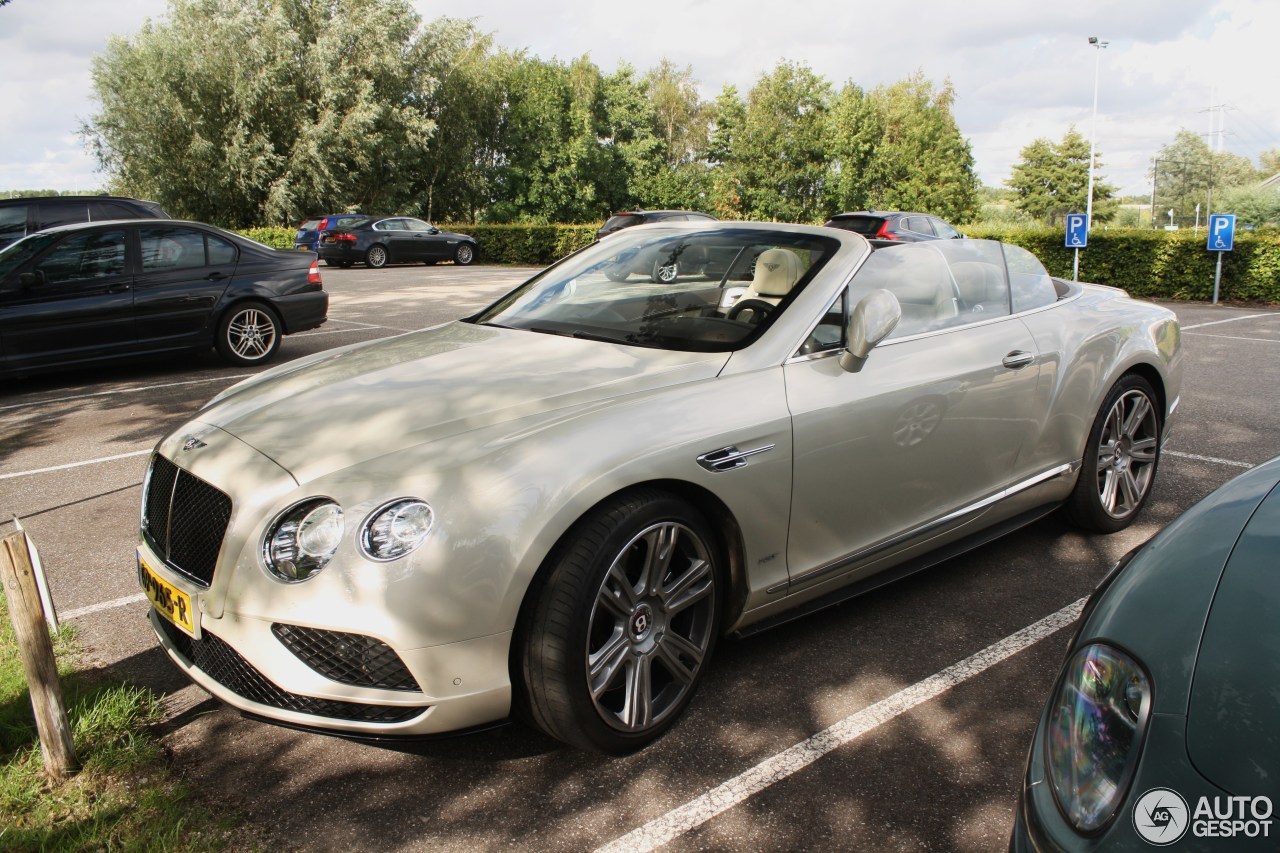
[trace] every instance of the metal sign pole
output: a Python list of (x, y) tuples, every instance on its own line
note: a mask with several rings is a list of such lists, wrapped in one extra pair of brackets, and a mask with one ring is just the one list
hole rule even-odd
[(1073, 281), (1078, 282), (1079, 265), (1080, 251), (1078, 247), (1074, 251), (1073, 277)]
[(1219, 301), (1220, 283), (1222, 270), (1223, 256), (1224, 252), (1220, 251), (1217, 254), (1217, 258), (1212, 305), (1217, 305)]

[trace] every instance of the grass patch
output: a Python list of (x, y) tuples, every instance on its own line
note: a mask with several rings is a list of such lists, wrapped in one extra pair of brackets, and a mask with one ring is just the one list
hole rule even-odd
[(170, 776), (163, 750), (150, 727), (160, 719), (161, 702), (153, 693), (116, 682), (95, 683), (75, 673), (75, 633), (65, 626), (53, 640), (76, 748), (83, 769), (64, 783), (51, 783), (43, 777), (43, 763), (24, 674), (5, 600), (0, 596), (0, 850), (148, 850), (193, 851), (222, 850), (229, 844), (228, 827), (191, 802), (184, 787)]

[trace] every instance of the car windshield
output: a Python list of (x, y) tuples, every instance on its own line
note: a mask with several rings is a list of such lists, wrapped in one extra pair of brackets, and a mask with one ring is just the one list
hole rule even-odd
[(318, 228), (322, 220), (320, 219), (310, 219), (303, 221), (297, 229), (301, 231), (314, 230)]
[(643, 222), (643, 218), (635, 214), (620, 214), (610, 217), (602, 227), (601, 231), (611, 231), (618, 230), (625, 227), (629, 227)]
[(330, 217), (327, 230), (348, 230), (357, 228), (368, 224), (372, 218), (365, 216), (355, 216), (351, 217)]
[(35, 234), (13, 243), (0, 251), (0, 279), (6, 277), (16, 269), (53, 242), (57, 240), (60, 235), (56, 234)]
[(780, 315), (840, 246), (838, 239), (784, 231), (726, 226), (693, 230), (650, 225), (611, 237), (551, 266), (471, 320), (482, 324), (669, 350), (721, 352), (742, 348), (758, 337)]
[(877, 233), (884, 221), (877, 217), (859, 216), (861, 217), (843, 217), (834, 219), (827, 223), (827, 227), (836, 227), (866, 236), (871, 236)]

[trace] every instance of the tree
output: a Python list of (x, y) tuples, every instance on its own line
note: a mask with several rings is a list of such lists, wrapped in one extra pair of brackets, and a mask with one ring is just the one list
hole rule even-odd
[(1222, 208), (1214, 197), (1226, 188), (1249, 186), (1264, 177), (1244, 158), (1229, 152), (1213, 152), (1203, 138), (1184, 128), (1177, 133), (1173, 142), (1161, 148), (1154, 159), (1150, 175), (1154, 181), (1155, 209), (1160, 216), (1173, 209), (1174, 224), (1190, 227), (1194, 224), (1196, 204), (1201, 206), (1201, 222), (1206, 213)]
[(877, 172), (877, 147), (885, 132), (880, 113), (875, 104), (864, 90), (851, 82), (846, 84), (837, 97), (831, 113), (831, 157), (827, 209), (829, 213), (870, 208), (871, 189), (880, 179)]
[(423, 40), (420, 19), (405, 0), (170, 0), (168, 21), (147, 23), (133, 38), (113, 38), (93, 63), (93, 88), (101, 108), (81, 130), (116, 190), (156, 199), (176, 214), (232, 226), (295, 221), (305, 214), (351, 208), (390, 211), (406, 200), (404, 174), (419, 162), (436, 125), (426, 113), (438, 82), (429, 74), (431, 39)]
[[(1058, 144), (1044, 138), (1037, 139), (1022, 149), (1020, 162), (1014, 165), (1008, 186), (1016, 195), (1015, 205), (1030, 216), (1049, 225), (1060, 223), (1068, 212), (1085, 212), (1088, 208), (1089, 142), (1071, 126)], [(1111, 221), (1119, 205), (1114, 201), (1115, 188), (1105, 183), (1099, 171), (1101, 164), (1095, 151), (1095, 166), (1093, 218), (1097, 221)]]
[(930, 212), (957, 223), (969, 222), (978, 212), (978, 180), (969, 143), (960, 133), (951, 110), (956, 95), (949, 81), (937, 88), (918, 71), (911, 77), (890, 86), (877, 88), (869, 96), (871, 106), (877, 111), (880, 131), (872, 160), (867, 166), (866, 187), (868, 204), (884, 209)]
[(1261, 178), (1264, 179), (1280, 174), (1280, 148), (1273, 148), (1259, 153), (1259, 161)]
[(830, 108), (831, 85), (806, 67), (784, 61), (760, 79), (748, 95), (740, 131), (734, 137), (727, 153), (728, 163), (736, 179), (741, 212), (751, 219), (775, 219), (794, 222), (814, 221), (825, 215), (825, 185), (827, 174), (828, 136), (827, 114)]
[(705, 157), (711, 168), (712, 191), (711, 200), (714, 213), (722, 219), (740, 218), (742, 213), (741, 177), (738, 172), (733, 152), (741, 137), (747, 109), (734, 85), (726, 84), (709, 109), (710, 127)]
[(1216, 211), (1231, 212), (1237, 215), (1239, 223), (1257, 226), (1272, 225), (1280, 225), (1280, 187), (1239, 186), (1224, 190), (1216, 199), (1214, 205)]

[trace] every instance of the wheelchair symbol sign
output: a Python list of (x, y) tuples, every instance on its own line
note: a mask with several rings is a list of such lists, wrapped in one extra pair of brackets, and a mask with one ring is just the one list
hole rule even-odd
[(1233, 247), (1235, 220), (1235, 215), (1229, 214), (1214, 214), (1209, 217), (1207, 249), (1213, 251), (1232, 251)]
[(1070, 248), (1087, 248), (1088, 231), (1087, 226), (1087, 218), (1085, 214), (1073, 213), (1066, 215), (1066, 228), (1065, 247)]

